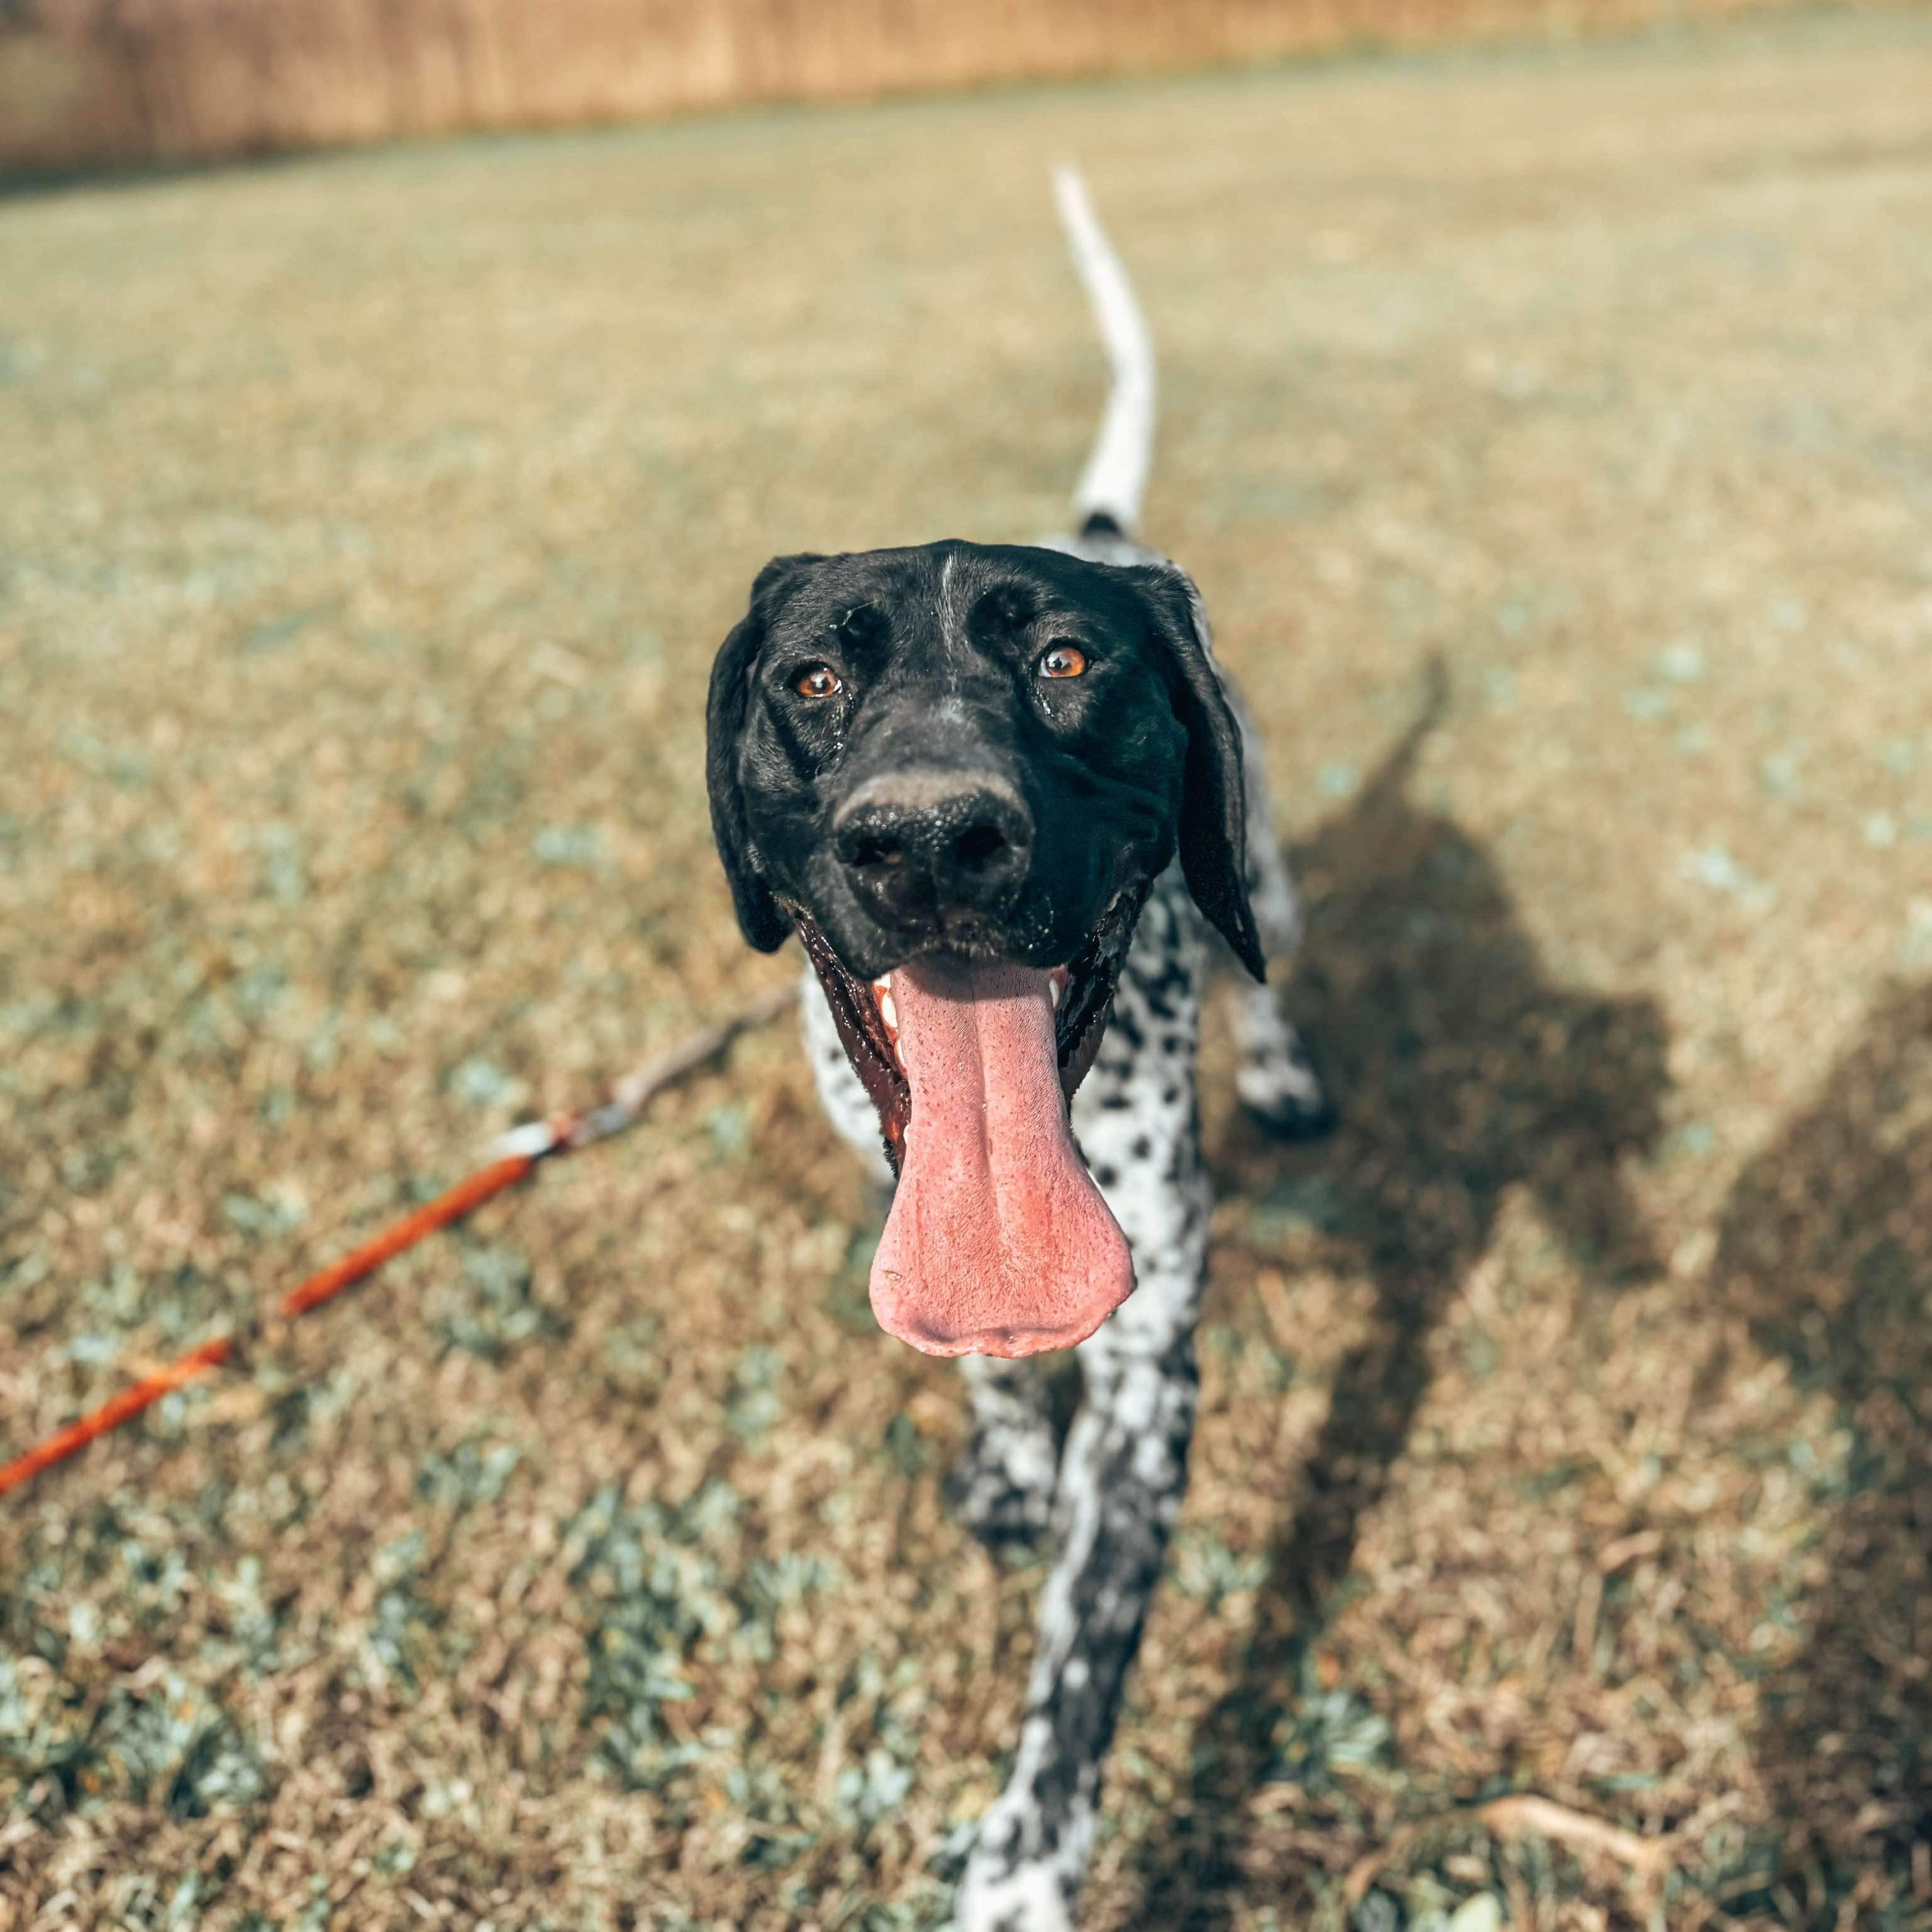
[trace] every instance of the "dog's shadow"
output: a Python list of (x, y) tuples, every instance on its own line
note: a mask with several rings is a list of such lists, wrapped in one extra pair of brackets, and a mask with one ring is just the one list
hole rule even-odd
[(1330, 1408), (1306, 1469), (1300, 1504), (1278, 1528), (1259, 1594), (1256, 1626), (1235, 1678), (1196, 1730), (1192, 1788), (1138, 1860), (1144, 1906), (1135, 1923), (1205, 1929), (1231, 1922), (1248, 1799), (1269, 1767), (1277, 1723), (1294, 1701), (1298, 1660), (1351, 1562), (1360, 1524), (1380, 1497), (1426, 1389), (1429, 1340), (1456, 1286), (1487, 1248), (1505, 1190), (1527, 1185), (1549, 1224), (1606, 1283), (1652, 1267), (1644, 1230), (1620, 1176), (1619, 1160), (1655, 1144), (1666, 1082), (1664, 1018), (1648, 999), (1607, 1000), (1557, 983), (1520, 918), (1498, 866), (1467, 831), (1411, 796), (1414, 764), (1441, 707), (1440, 672), (1429, 712), (1340, 815), (1294, 856), (1310, 898), (1308, 938), (1286, 1004), (1310, 1037), (1340, 1117), (1337, 1132), (1321, 1147), (1287, 1156), (1238, 1144), (1224, 1159), (1222, 1181), (1252, 1193), (1292, 1166), (1334, 1190), (1336, 1239), (1376, 1285), (1373, 1319), (1335, 1372)]
[[(1733, 1338), (1706, 1370), (1714, 1379), (1769, 1354), (1787, 1363), (1798, 1390), (1827, 1394), (1844, 1444), (1843, 1466), (1814, 1473), (1832, 1509), (1820, 1549), (1822, 1584), (1792, 1608), (1804, 1635), (1801, 1649), (1760, 1684), (1757, 1768), (1783, 1830), (1784, 1869), (1834, 1902), (1869, 1874), (1880, 1874), (1899, 1897), (1926, 1882), (1925, 1847), (1932, 1843), (1932, 984), (1900, 991), (1881, 1005), (1825, 1082), (1814, 1105), (1744, 1169), (1723, 1218), (1709, 1284)], [(1727, 1909), (1748, 1912), (1754, 1901), (1739, 1897)]]

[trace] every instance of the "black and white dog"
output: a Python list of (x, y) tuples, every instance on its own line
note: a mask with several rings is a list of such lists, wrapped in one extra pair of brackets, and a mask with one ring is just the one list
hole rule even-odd
[[(1115, 367), (1106, 419), (1076, 497), (1077, 535), (1036, 548), (964, 543), (773, 560), (716, 659), (708, 704), (708, 782), (716, 838), (746, 938), (768, 951), (796, 931), (806, 950), (805, 1025), (819, 1093), (838, 1130), (897, 1185), (871, 1276), (872, 1306), (885, 1329), (928, 1353), (964, 1356), (976, 1436), (954, 1491), (968, 1523), (988, 1539), (1052, 1529), (1058, 1548), (1044, 1596), (1024, 1726), (1011, 1780), (982, 1824), (958, 1895), (960, 1932), (1042, 1932), (1068, 1927), (1092, 1838), (1102, 1762), (1184, 1487), (1198, 1387), (1194, 1348), (1212, 1202), (1199, 1144), (1194, 1055), (1213, 932), (1252, 976), (1237, 1009), (1241, 1099), (1277, 1130), (1308, 1132), (1324, 1118), (1323, 1095), (1293, 1032), (1258, 982), (1298, 941), (1298, 908), (1270, 827), (1257, 747), (1213, 655), (1199, 597), (1183, 572), (1132, 541), (1152, 443), (1153, 364), (1136, 303), (1075, 175), (1055, 182), (1063, 216)], [(1036, 1354), (1078, 1346), (1084, 1403), (1059, 1454)]]

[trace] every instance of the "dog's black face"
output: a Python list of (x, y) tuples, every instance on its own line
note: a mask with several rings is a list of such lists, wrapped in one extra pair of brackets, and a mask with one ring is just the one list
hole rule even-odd
[(747, 616), (725, 640), (712, 670), (708, 718), (710, 794), (715, 830), (746, 937), (760, 950), (774, 950), (796, 925), (826, 986), (855, 1065), (874, 1096), (895, 1160), (905, 1116), (904, 1082), (869, 983), (934, 953), (1008, 962), (1054, 974), (1059, 1052), (1070, 1093), (1090, 1054), (1144, 892), (1179, 848), (1192, 896), (1253, 971), (1262, 969), (1243, 878), (1243, 789), (1238, 733), (1206, 653), (1189, 583), (1177, 570), (1099, 566), (1043, 549), (944, 542), (918, 548), (775, 560), (757, 578)]

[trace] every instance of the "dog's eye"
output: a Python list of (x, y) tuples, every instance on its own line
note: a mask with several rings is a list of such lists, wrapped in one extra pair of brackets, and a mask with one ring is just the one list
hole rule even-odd
[(1040, 676), (1051, 679), (1070, 679), (1081, 676), (1088, 667), (1086, 656), (1077, 647), (1066, 643), (1051, 646), (1041, 656), (1037, 667)]
[(825, 699), (837, 694), (842, 687), (839, 677), (826, 664), (816, 664), (807, 668), (794, 677), (793, 688), (800, 696), (812, 699)]

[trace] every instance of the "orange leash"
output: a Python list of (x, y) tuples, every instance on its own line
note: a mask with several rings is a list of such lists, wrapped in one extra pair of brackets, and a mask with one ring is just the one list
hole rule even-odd
[[(795, 989), (788, 986), (694, 1036), (670, 1053), (618, 1083), (613, 1100), (589, 1116), (532, 1124), (503, 1136), (497, 1158), (286, 1293), (276, 1306), (280, 1318), (292, 1322), (373, 1274), (386, 1262), (437, 1231), (467, 1216), (483, 1203), (526, 1178), (544, 1158), (576, 1150), (630, 1126), (656, 1094), (717, 1056), (740, 1033), (775, 1018), (793, 1003)], [(0, 1496), (69, 1458), (172, 1392), (230, 1361), (237, 1352), (237, 1334), (207, 1340), (136, 1383), (0, 1468)], [(251, 1334), (262, 1326), (258, 1320), (242, 1332)]]
[[(494, 1160), (348, 1255), (290, 1291), (280, 1302), (279, 1312), (284, 1319), (295, 1319), (370, 1275), (386, 1261), (433, 1233), (468, 1215), (484, 1202), (526, 1177), (536, 1167), (538, 1156), (520, 1154)], [(0, 1472), (0, 1490), (5, 1487), (4, 1472)]]
[(206, 1342), (164, 1368), (125, 1390), (10, 1463), (0, 1467), (0, 1494), (25, 1483), (44, 1470), (69, 1458), (98, 1438), (133, 1418), (169, 1393), (230, 1359), (235, 1348), (232, 1337), (224, 1336)]

